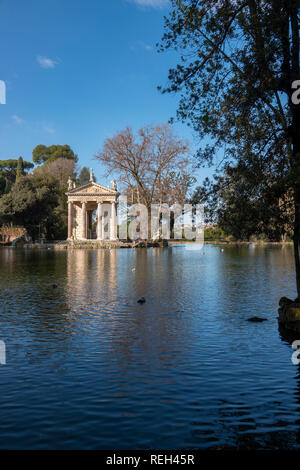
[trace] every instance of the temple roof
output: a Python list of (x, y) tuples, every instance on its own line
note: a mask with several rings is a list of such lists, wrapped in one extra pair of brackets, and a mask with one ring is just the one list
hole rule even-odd
[(113, 195), (117, 196), (119, 194), (118, 191), (105, 186), (99, 184), (92, 181), (84, 185), (71, 189), (66, 192), (66, 195), (73, 195), (94, 194), (102, 194)]

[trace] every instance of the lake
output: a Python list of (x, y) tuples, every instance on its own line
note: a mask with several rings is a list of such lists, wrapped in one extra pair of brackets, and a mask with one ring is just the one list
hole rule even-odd
[[(192, 250), (182, 244), (167, 248), (96, 250), (29, 250), (0, 248), (0, 339), (6, 344), (6, 364), (0, 365), (0, 449), (13, 449), (283, 449), (300, 447), (300, 369), (290, 361), (293, 350), (288, 338), (278, 329), (277, 312), (280, 296), (296, 297), (292, 246), (225, 246), (207, 245), (201, 250)], [(254, 315), (268, 318), (264, 323), (251, 323), (246, 320)], [(146, 297), (146, 304), (137, 304), (137, 298)]]

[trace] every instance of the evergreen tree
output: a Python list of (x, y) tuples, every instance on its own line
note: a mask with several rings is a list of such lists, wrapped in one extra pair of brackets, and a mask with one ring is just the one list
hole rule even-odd
[[(90, 178), (90, 172), (88, 168), (87, 167), (83, 167), (79, 175), (78, 182), (78, 183), (80, 186), (88, 183)], [(95, 176), (94, 179), (96, 182)]]
[(33, 237), (37, 237), (40, 227), (42, 235), (48, 238), (56, 238), (56, 234), (53, 228), (57, 225), (55, 210), (58, 204), (60, 193), (57, 181), (53, 178), (42, 178), (38, 176), (30, 176), (21, 176), (13, 186), (11, 191), (0, 198), (0, 217), (3, 223), (10, 223), (17, 225), (24, 226)]
[(76, 163), (78, 158), (69, 145), (52, 145), (48, 147), (44, 145), (40, 144), (35, 147), (33, 151), (33, 161), (38, 164), (49, 162), (51, 162), (57, 159), (62, 158), (74, 160)]
[(24, 175), (24, 165), (23, 158), (20, 156), (18, 160), (18, 163), (16, 173), (16, 181), (22, 176)]
[[(299, 90), (295, 90), (299, 84), (300, 74), (299, 51), (300, 47), (299, 28), (300, 0), (220, 0), (216, 3), (209, 0), (172, 0), (171, 13), (165, 21), (165, 33), (162, 40), (161, 50), (173, 48), (180, 52), (180, 63), (169, 71), (169, 84), (162, 92), (180, 92), (181, 96), (177, 117), (191, 124), (200, 138), (209, 138), (210, 143), (198, 151), (197, 155), (199, 164), (211, 162), (221, 151), (230, 164), (242, 162), (246, 166), (254, 160), (260, 166), (278, 177), (278, 186), (288, 190), (293, 201), (294, 223), (293, 232), (297, 291), (300, 299), (300, 261), (299, 254), (300, 232), (300, 117)], [(253, 179), (252, 190), (256, 184)], [(265, 205), (270, 204), (266, 198)], [(267, 184), (268, 176), (263, 183)]]
[(26, 171), (33, 168), (34, 164), (30, 162), (24, 161), (22, 158), (22, 164), (21, 163), (20, 159), (9, 159), (5, 160), (0, 160), (0, 196), (3, 194), (7, 194), (11, 189), (12, 185), (16, 182), (18, 166), (22, 165), (22, 173), (23, 175), (26, 174)]

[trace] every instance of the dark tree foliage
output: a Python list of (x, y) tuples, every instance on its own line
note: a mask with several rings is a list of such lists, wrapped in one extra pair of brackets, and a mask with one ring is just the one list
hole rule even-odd
[[(15, 170), (18, 168), (19, 160), (23, 157), (19, 157), (19, 159), (12, 159), (4, 160), (0, 160), (0, 171), (9, 170)], [(23, 160), (23, 169), (26, 170), (32, 169), (34, 166), (34, 164)]]
[(214, 181), (206, 179), (201, 187), (197, 188), (192, 199), (192, 204), (201, 203), (205, 204), (206, 223), (218, 224), (225, 233), (232, 236), (237, 240), (248, 240), (253, 236), (267, 238), (273, 241), (283, 241), (292, 236), (293, 220), (293, 202), (289, 187), (284, 192), (282, 186), (283, 180), (278, 181), (274, 175), (266, 175), (258, 162), (251, 167), (240, 161), (236, 166), (227, 166), (225, 172), (220, 175), (215, 175)]
[[(294, 224), (293, 230), (297, 286), (298, 294), (300, 298), (300, 266), (299, 253), (300, 231), (300, 105), (293, 98), (295, 81), (300, 79), (299, 60), (299, 0), (220, 0), (213, 2), (209, 0), (172, 0), (172, 8), (169, 17), (165, 19), (165, 30), (160, 49), (176, 48), (180, 55), (180, 63), (169, 71), (169, 84), (161, 91), (180, 93), (181, 98), (176, 117), (189, 123), (197, 133), (200, 139), (206, 138), (209, 143), (197, 152), (198, 164), (211, 163), (222, 151), (224, 160), (232, 166), (241, 163), (245, 167), (255, 168), (256, 164), (264, 177), (259, 177), (260, 185), (247, 174), (245, 183), (250, 188), (239, 188), (242, 201), (240, 213), (242, 223), (249, 208), (249, 199), (242, 199), (242, 195), (256, 190), (257, 198), (265, 202), (265, 216), (268, 221), (277, 216), (273, 211), (278, 199), (291, 199), (293, 204)], [(259, 210), (252, 206), (247, 218), (257, 220)], [(280, 213), (274, 224), (283, 224)]]
[(53, 211), (57, 207), (60, 192), (57, 181), (54, 179), (46, 181), (42, 178), (30, 176), (23, 176), (18, 179), (11, 191), (0, 198), (0, 215), (3, 223), (13, 223), (14, 225), (23, 226), (27, 229), (29, 233), (36, 237), (39, 232), (47, 238), (54, 238), (53, 225), (55, 221), (55, 215)]
[(70, 159), (76, 161), (78, 158), (70, 147), (69, 145), (52, 145), (48, 147), (44, 145), (40, 144), (35, 147), (33, 151), (33, 161), (38, 164), (47, 162), (51, 162), (57, 159), (62, 158)]
[(0, 196), (9, 192), (16, 179), (18, 171), (18, 164), (20, 168), (19, 171), (19, 175), (21, 170), (22, 165), (22, 174), (25, 175), (26, 171), (31, 169), (35, 166), (33, 163), (25, 161), (21, 157), (17, 159), (0, 160)]
[[(43, 238), (59, 240), (65, 239), (67, 235), (67, 221), (68, 217), (66, 195), (68, 177), (76, 178), (76, 157), (69, 146), (50, 146), (48, 158), (29, 175), (25, 172), (35, 166), (31, 163), (25, 161), (21, 158), (17, 159), (4, 160), (0, 161), (0, 224), (11, 224), (25, 227), (30, 235), (36, 240), (40, 234)], [(43, 162), (41, 153), (39, 163)]]

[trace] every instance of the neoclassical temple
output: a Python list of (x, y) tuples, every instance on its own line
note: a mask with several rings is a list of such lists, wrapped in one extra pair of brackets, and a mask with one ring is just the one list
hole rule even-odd
[(114, 180), (112, 183), (112, 188), (106, 187), (102, 185), (98, 184), (94, 181), (93, 170), (90, 171), (90, 182), (77, 188), (70, 178), (68, 182), (68, 190), (66, 193), (68, 200), (68, 240), (74, 240), (83, 241), (95, 239), (96, 240), (117, 240), (117, 203), (119, 194)]

